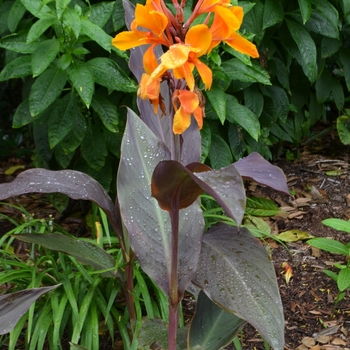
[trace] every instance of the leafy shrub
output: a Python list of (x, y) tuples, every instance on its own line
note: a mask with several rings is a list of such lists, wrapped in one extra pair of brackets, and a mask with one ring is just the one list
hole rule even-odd
[(119, 155), (120, 142), (126, 110), (119, 107), (129, 98), (129, 105), (132, 101), (125, 92), (136, 92), (136, 83), (127, 76), (125, 55), (111, 45), (111, 36), (107, 33), (114, 33), (125, 25), (120, 2), (100, 2), (93, 5), (80, 0), (59, 0), (44, 3), (40, 0), (12, 0), (1, 3), (0, 32), (3, 36), (0, 40), (0, 47), (5, 49), (5, 66), (0, 75), (0, 81), (18, 78), (23, 79), (22, 102), (14, 113), (12, 124), (15, 129), (30, 124), (36, 146), (35, 165), (56, 168), (73, 168), (82, 170), (97, 178), (108, 190), (113, 176), (110, 159)]

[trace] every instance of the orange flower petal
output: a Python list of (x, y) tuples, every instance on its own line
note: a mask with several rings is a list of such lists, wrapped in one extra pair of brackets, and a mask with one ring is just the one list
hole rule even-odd
[(193, 113), (194, 117), (197, 122), (198, 126), (198, 129), (201, 130), (203, 126), (203, 111), (201, 107), (197, 107)]
[(177, 111), (174, 116), (173, 129), (174, 134), (181, 134), (190, 126), (191, 120), (191, 115), (185, 112), (183, 108), (181, 106)]
[(244, 13), (244, 12), (243, 8), (240, 6), (233, 6), (229, 8), (229, 9), (232, 13), (237, 19), (239, 23), (239, 25), (240, 27), (243, 21)]
[(194, 26), (190, 28), (186, 34), (185, 41), (185, 43), (200, 50), (200, 51), (196, 53), (197, 58), (198, 57), (206, 53), (211, 43), (212, 37), (212, 35), (208, 27), (204, 24), (200, 24)]
[(147, 74), (151, 74), (158, 66), (158, 64), (156, 56), (154, 53), (154, 49), (156, 45), (155, 43), (148, 48), (144, 54), (143, 59), (143, 65), (145, 70)]
[(196, 110), (199, 105), (199, 100), (197, 94), (193, 92), (186, 90), (179, 90), (179, 94), (178, 96), (181, 106), (187, 114), (188, 113), (192, 113)]
[(147, 43), (147, 32), (143, 32), (137, 31), (136, 32), (130, 31), (126, 31), (119, 33), (116, 37), (112, 39), (112, 44), (116, 47), (121, 50), (126, 50), (135, 47), (143, 45)]
[(230, 37), (224, 40), (227, 44), (236, 50), (241, 53), (246, 54), (254, 58), (260, 57), (259, 56), (259, 54), (255, 45), (248, 40), (243, 37), (239, 34), (235, 32), (233, 32), (230, 36)]
[(212, 80), (212, 72), (210, 68), (199, 60), (200, 59), (194, 59), (193, 62), (205, 86), (205, 90), (207, 90), (211, 88)]
[(215, 11), (216, 16), (217, 16), (221, 17), (222, 21), (223, 22), (231, 28), (231, 30), (235, 31), (239, 29), (241, 25), (241, 23), (235, 15), (235, 14), (230, 11), (230, 9), (220, 6), (215, 6), (214, 13)]
[(149, 11), (146, 6), (137, 4), (135, 10), (135, 18), (138, 25), (151, 31), (157, 36), (160, 37), (164, 31), (168, 23), (168, 19), (164, 14), (157, 11)]

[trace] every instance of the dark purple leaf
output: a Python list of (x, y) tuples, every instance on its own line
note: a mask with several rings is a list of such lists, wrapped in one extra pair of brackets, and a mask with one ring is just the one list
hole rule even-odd
[(249, 179), (265, 185), (279, 191), (289, 194), (286, 178), (282, 170), (278, 167), (273, 165), (264, 159), (262, 156), (255, 152), (254, 152), (234, 163), (235, 166), (243, 178)]
[(219, 170), (212, 170), (208, 167), (200, 163), (192, 163), (185, 167), (178, 162), (174, 161), (163, 161), (158, 164), (152, 176), (152, 196), (158, 200), (161, 208), (170, 211), (172, 204), (172, 198), (178, 195), (180, 209), (184, 208), (192, 204), (203, 191), (214, 197), (214, 198), (222, 207), (228, 216), (235, 220), (239, 226), (244, 215), (245, 203), (245, 192), (241, 176), (233, 165)]
[(152, 178), (151, 188), (153, 197), (156, 198), (161, 208), (170, 212), (172, 208), (172, 198), (178, 195), (179, 197), (179, 209), (185, 208), (191, 205), (203, 191), (201, 187), (197, 184), (193, 178), (195, 176), (191, 172), (199, 172), (212, 170), (207, 166), (200, 163), (191, 163), (189, 166), (185, 167), (180, 163), (175, 161), (163, 161), (158, 164), (155, 169)]
[(284, 322), (283, 309), (276, 279), (274, 267), (268, 257), (267, 251), (258, 239), (254, 238), (246, 228), (241, 229), (223, 224), (217, 224), (209, 229), (203, 236), (202, 247), (199, 264), (193, 282), (205, 292), (209, 298), (226, 310), (230, 312), (252, 324), (267, 341), (277, 350), (282, 350), (284, 346)]
[(0, 297), (0, 335), (6, 334), (12, 330), (16, 325), (19, 320), (28, 310), (33, 303), (42, 295), (53, 289), (57, 288), (60, 284), (48, 287), (36, 288), (28, 289), (13, 293), (2, 295)]
[(94, 201), (98, 205), (105, 211), (110, 220), (114, 223), (118, 221), (114, 209), (113, 203), (107, 193), (99, 183), (87, 174), (72, 170), (53, 171), (37, 168), (39, 169), (29, 169), (19, 174), (12, 182), (8, 183), (0, 184), (0, 200), (19, 195), (38, 192), (43, 193), (62, 193), (73, 199)]
[[(131, 246), (135, 253), (143, 270), (165, 291), (169, 293), (169, 281), (171, 262), (171, 225), (169, 213), (160, 208), (156, 199), (151, 196), (151, 177), (156, 166), (161, 160), (170, 160), (170, 153), (168, 149), (152, 132), (135, 113), (129, 110), (127, 123), (122, 143), (122, 158), (119, 166), (117, 183), (118, 197), (123, 221), (129, 233)], [(179, 232), (179, 292), (182, 293), (190, 282), (197, 265), (204, 226), (203, 216), (199, 204), (196, 202), (189, 207), (180, 211)]]

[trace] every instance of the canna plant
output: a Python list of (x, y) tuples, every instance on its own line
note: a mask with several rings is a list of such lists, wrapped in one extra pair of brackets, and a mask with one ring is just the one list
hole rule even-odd
[[(222, 41), (242, 54), (256, 59), (259, 55), (255, 45), (238, 33), (243, 20), (243, 9), (227, 0), (199, 0), (191, 11), (185, 0), (175, 0), (168, 6), (161, 0), (147, 0), (145, 5), (137, 4), (135, 8), (128, 0), (123, 0), (129, 30), (118, 34), (111, 43), (121, 50), (131, 49), (129, 66), (139, 83), (138, 104), (140, 116), (128, 109), (117, 179), (117, 197), (115, 205), (99, 183), (86, 174), (74, 170), (52, 171), (41, 169), (33, 169), (22, 172), (13, 182), (0, 185), (0, 199), (31, 192), (61, 192), (75, 199), (93, 200), (104, 210), (118, 237), (125, 265), (108, 276), (120, 279), (124, 289), (132, 330), (129, 336), (123, 334), (124, 347), (133, 349), (158, 342), (161, 347), (173, 350), (179, 348), (219, 349), (231, 342), (247, 321), (251, 323), (274, 349), (284, 349), (284, 326), (283, 311), (273, 266), (264, 247), (246, 228), (240, 227), (244, 213), (246, 200), (243, 179), (253, 180), (288, 194), (285, 176), (281, 170), (254, 153), (224, 168), (213, 170), (201, 162), (201, 130), (203, 123), (205, 102), (200, 88), (210, 89), (213, 77), (210, 67), (203, 61)], [(142, 324), (136, 317), (133, 296), (133, 263), (136, 258), (143, 271), (167, 294), (169, 301), (169, 320), (167, 328), (156, 320)], [(203, 191), (213, 197), (237, 226), (215, 224), (204, 233), (204, 221), (199, 199)], [(198, 297), (197, 310), (189, 328), (178, 330), (179, 306), (187, 290)], [(27, 234), (19, 238), (55, 248), (50, 243), (54, 236)], [(98, 252), (102, 247), (88, 247), (97, 256), (103, 257), (98, 269), (103, 270), (105, 256)], [(70, 255), (74, 243), (70, 242), (70, 249), (61, 249)], [(104, 267), (110, 270), (112, 264), (109, 260)]]

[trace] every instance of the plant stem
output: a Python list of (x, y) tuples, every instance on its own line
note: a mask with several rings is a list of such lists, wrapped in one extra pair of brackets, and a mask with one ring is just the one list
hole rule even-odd
[(176, 350), (176, 345), (178, 322), (178, 306), (179, 302), (178, 283), (178, 244), (179, 222), (179, 197), (180, 191), (178, 191), (172, 199), (170, 215), (172, 229), (171, 252), (171, 272), (169, 284), (170, 291), (169, 292), (169, 318), (168, 341), (168, 350)]

